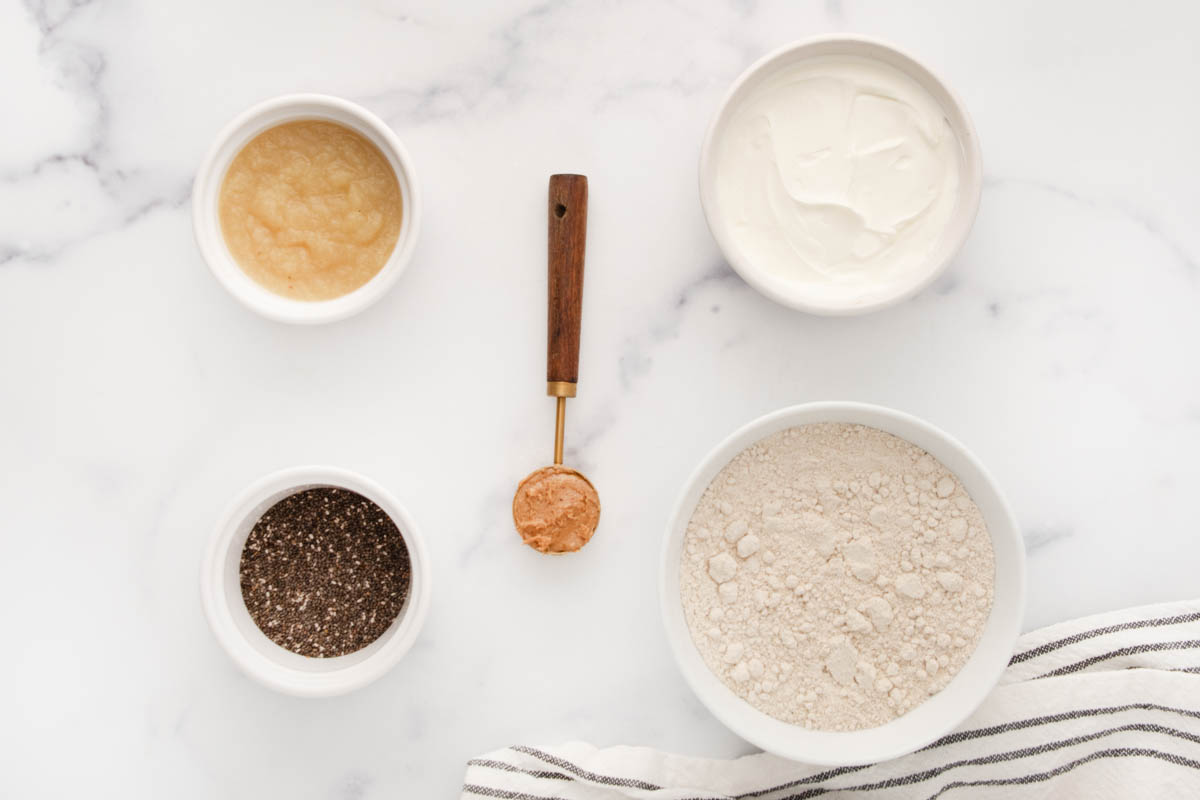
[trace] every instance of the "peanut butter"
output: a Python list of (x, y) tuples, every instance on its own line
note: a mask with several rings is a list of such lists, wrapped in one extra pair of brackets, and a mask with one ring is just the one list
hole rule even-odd
[(589, 481), (576, 471), (562, 466), (554, 465), (538, 470), (524, 479), (519, 486), (513, 501), (513, 516), (516, 527), (525, 543), (542, 553), (564, 553), (577, 551), (589, 541), (598, 523), (600, 510), (598, 494)]

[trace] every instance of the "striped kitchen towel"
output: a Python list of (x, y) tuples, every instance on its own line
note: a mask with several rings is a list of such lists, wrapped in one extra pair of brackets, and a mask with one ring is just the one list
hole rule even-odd
[(787, 798), (878, 798), (886, 800), (917, 798), (1200, 798), (1200, 601), (1137, 608), (1052, 626), (1023, 635), (1003, 679), (979, 710), (953, 733), (911, 755), (875, 765), (817, 769), (762, 753), (725, 761), (685, 757), (638, 747), (596, 748), (579, 742), (552, 747), (512, 746), (469, 761), (461, 798), (507, 798), (511, 800), (606, 800), (618, 798), (780, 800)]

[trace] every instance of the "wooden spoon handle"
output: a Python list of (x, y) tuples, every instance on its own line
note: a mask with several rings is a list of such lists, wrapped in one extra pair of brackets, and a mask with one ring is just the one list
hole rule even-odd
[(587, 216), (588, 189), (586, 175), (556, 174), (549, 179), (548, 228), (548, 346), (547, 369), (548, 395), (564, 397), (574, 396), (578, 375)]

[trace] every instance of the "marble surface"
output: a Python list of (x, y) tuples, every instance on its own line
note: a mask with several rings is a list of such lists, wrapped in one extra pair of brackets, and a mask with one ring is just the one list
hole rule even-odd
[[(722, 757), (749, 751), (692, 698), (671, 661), (656, 612), (656, 559), (670, 504), (699, 458), (728, 431), (761, 413), (804, 400), (856, 398), (922, 415), (960, 438), (997, 474), (1027, 535), (1030, 575), (1026, 627), (1131, 604), (1195, 597), (1200, 430), (1200, 148), (1198, 9), (1164, 1), (1119, 8), (1095, 3), (674, 2), (340, 3), (36, 1), (0, 4), (0, 90), (6, 120), (0, 142), (0, 613), (6, 638), (0, 663), (0, 796), (369, 798), (454, 796), (467, 757), (513, 742), (635, 743)], [(982, 135), (986, 182), (979, 220), (960, 258), (934, 287), (898, 308), (859, 319), (820, 319), (789, 311), (752, 292), (723, 262), (701, 218), (695, 176), (700, 135), (729, 82), (757, 55), (790, 40), (833, 30), (877, 34), (905, 46), (943, 73), (964, 98)], [(271, 693), (240, 675), (205, 627), (197, 584), (200, 555), (220, 511), (243, 486), (268, 471), (309, 461), (353, 467), (392, 488), (423, 526), (435, 565), (433, 610), (415, 650), (386, 678), (348, 698), (306, 702)], [(218, 128), (253, 101), (299, 89), (334, 93), (365, 104), (392, 125), (413, 153), (425, 189), (426, 222), (412, 267), (383, 302), (346, 323), (306, 330), (269, 323), (239, 307), (208, 274), (191, 237), (189, 194), (194, 167)], [(581, 395), (571, 406), (568, 459), (591, 476), (604, 498), (604, 523), (579, 557), (550, 560), (518, 545), (507, 511), (515, 481), (550, 457), (553, 404), (543, 396), (545, 182), (552, 171), (587, 172), (592, 185)]]

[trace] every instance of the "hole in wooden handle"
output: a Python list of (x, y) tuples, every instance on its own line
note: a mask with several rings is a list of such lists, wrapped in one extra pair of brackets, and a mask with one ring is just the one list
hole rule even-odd
[(565, 205), (561, 203), (557, 203), (555, 207), (554, 212), (556, 217), (561, 219), (566, 215), (567, 209)]

